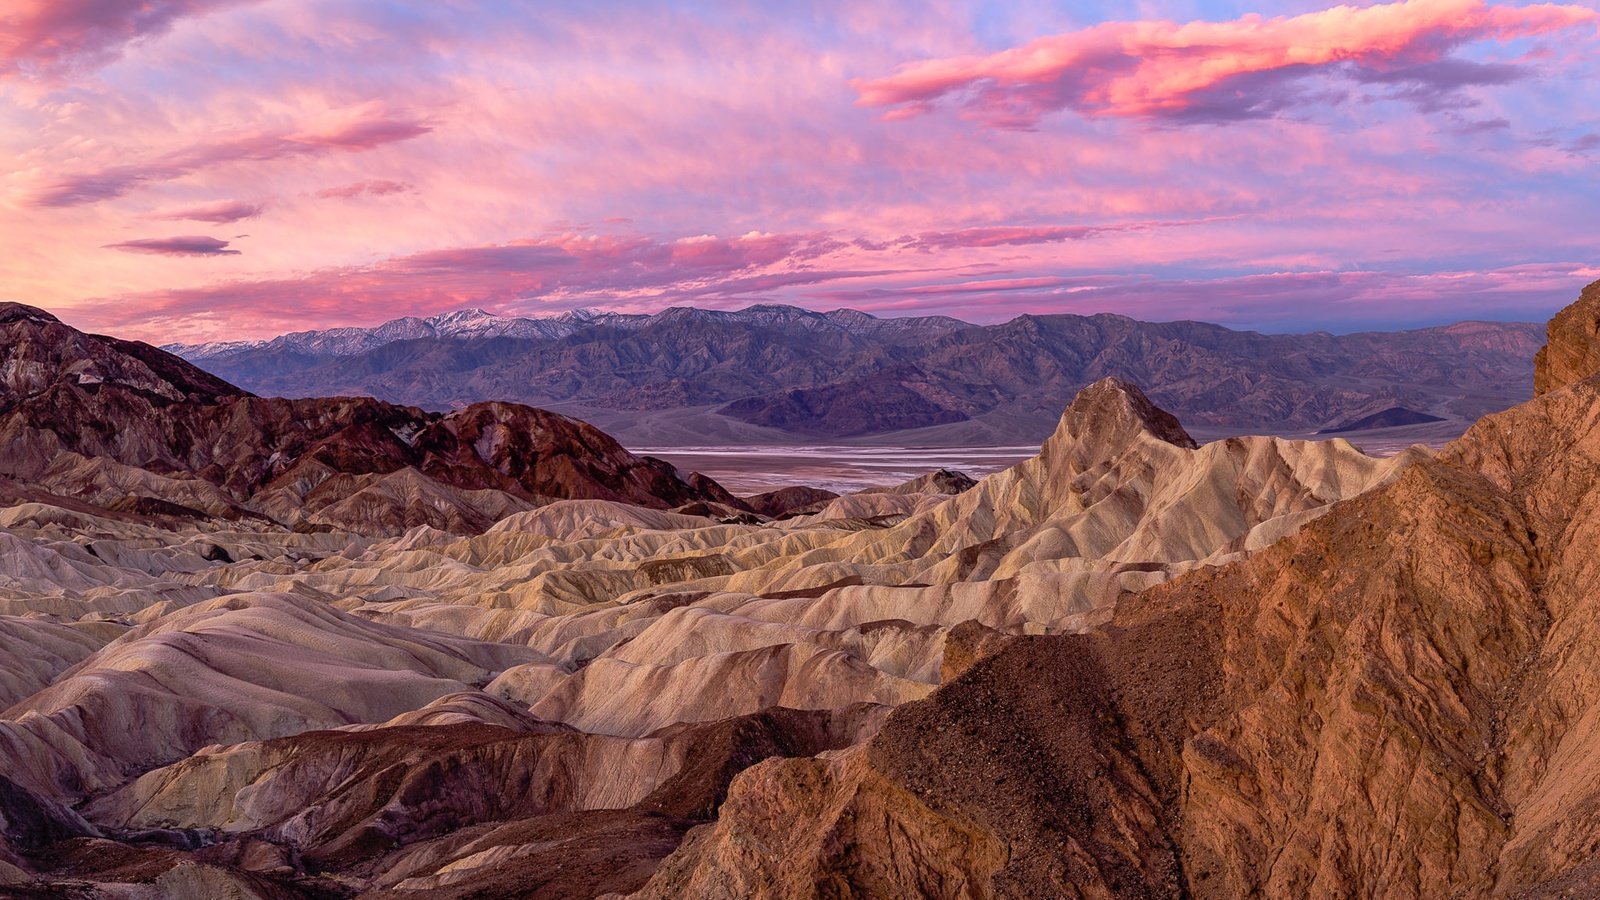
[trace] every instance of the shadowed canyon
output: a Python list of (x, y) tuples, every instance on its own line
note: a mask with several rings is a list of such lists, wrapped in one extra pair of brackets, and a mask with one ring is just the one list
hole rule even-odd
[[(1048, 436), (1030, 458), (977, 480), (947, 469), (853, 493), (800, 487), (747, 495), (625, 447), (585, 421), (515, 403), (264, 398), (152, 346), (83, 333), (28, 305), (0, 305), (0, 897), (53, 898), (736, 898), (1555, 897), (1600, 895), (1600, 295), (1597, 282), (1550, 322), (1532, 375), (1529, 400), (1483, 417), (1449, 444), (1371, 456), (1347, 440), (1244, 436), (1198, 441), (1152, 387), (1106, 373), (1066, 394), (1064, 374), (1025, 399), (1033, 405), (1060, 391)], [(1464, 416), (1520, 351), (1514, 331), (1453, 336), (1466, 382), (1436, 353), (1442, 381), (1412, 386)], [(1274, 416), (1310, 431), (1409, 420), (1393, 392), (1370, 391), (1347, 402), (1284, 399)], [(853, 429), (820, 371), (802, 404), (831, 428)], [(781, 400), (717, 413), (777, 422), (800, 388)], [(945, 348), (980, 340), (941, 319)], [(404, 353), (444, 353), (425, 335)], [(566, 334), (561, 353), (594, 353)]]

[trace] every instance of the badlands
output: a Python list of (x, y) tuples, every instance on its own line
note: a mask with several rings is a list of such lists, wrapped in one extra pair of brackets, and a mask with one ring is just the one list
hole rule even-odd
[(1079, 392), (1035, 457), (976, 483), (936, 476), (899, 489), (753, 507), (710, 481), (628, 453), (583, 423), (504, 403), (443, 415), (362, 400), (284, 401), (258, 399), (151, 347), (81, 334), (30, 307), (1, 307), (0, 492), (0, 896), (101, 898), (878, 897), (1283, 897), (1594, 896), (1600, 853), (1600, 570), (1600, 283), (1552, 322), (1534, 401), (1484, 419), (1446, 449), (1372, 458), (1347, 442), (1245, 437), (1200, 444), (1134, 385), (1108, 377)]

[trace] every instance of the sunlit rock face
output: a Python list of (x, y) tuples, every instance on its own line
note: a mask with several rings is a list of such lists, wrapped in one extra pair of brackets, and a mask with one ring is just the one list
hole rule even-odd
[(1540, 396), (1586, 378), (1600, 370), (1600, 281), (1585, 287), (1577, 301), (1560, 311), (1548, 324), (1546, 344), (1536, 353), (1534, 396)]

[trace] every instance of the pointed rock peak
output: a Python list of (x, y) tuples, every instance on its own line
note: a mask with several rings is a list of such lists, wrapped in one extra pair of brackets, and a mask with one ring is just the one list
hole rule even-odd
[(60, 321), (55, 316), (41, 309), (16, 302), (0, 301), (0, 324), (26, 320), (57, 323)]
[(1557, 313), (1548, 324), (1546, 345), (1536, 354), (1534, 396), (1541, 396), (1600, 373), (1600, 281), (1596, 281), (1583, 289), (1578, 300)]
[(1174, 416), (1152, 403), (1138, 386), (1118, 378), (1108, 376), (1080, 390), (1064, 414), (1057, 435), (1065, 430), (1076, 438), (1094, 440), (1097, 444), (1107, 441), (1126, 442), (1142, 431), (1168, 443), (1187, 449), (1194, 449), (1198, 446)]

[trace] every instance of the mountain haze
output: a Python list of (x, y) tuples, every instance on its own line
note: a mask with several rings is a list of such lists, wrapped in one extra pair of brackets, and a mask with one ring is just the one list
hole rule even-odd
[(1039, 440), (1048, 434), (1062, 405), (1084, 386), (1107, 375), (1129, 379), (1192, 424), (1223, 432), (1296, 433), (1332, 428), (1398, 406), (1443, 420), (1458, 433), (1478, 415), (1514, 404), (1531, 390), (1532, 358), (1540, 343), (1540, 328), (1520, 323), (1466, 323), (1399, 333), (1268, 335), (1194, 322), (1147, 323), (1111, 314), (1023, 316), (999, 325), (979, 326), (944, 317), (878, 318), (852, 310), (817, 313), (786, 306), (758, 305), (735, 313), (678, 307), (653, 315), (580, 312), (542, 319), (496, 317), (476, 309), (429, 319), (402, 319), (374, 328), (305, 332), (262, 342), (168, 347), (221, 377), (265, 395), (360, 394), (442, 411), (485, 400), (510, 400), (559, 410), (595, 422), (629, 444), (778, 443), (800, 439), (904, 439), (920, 443), (1005, 444)]

